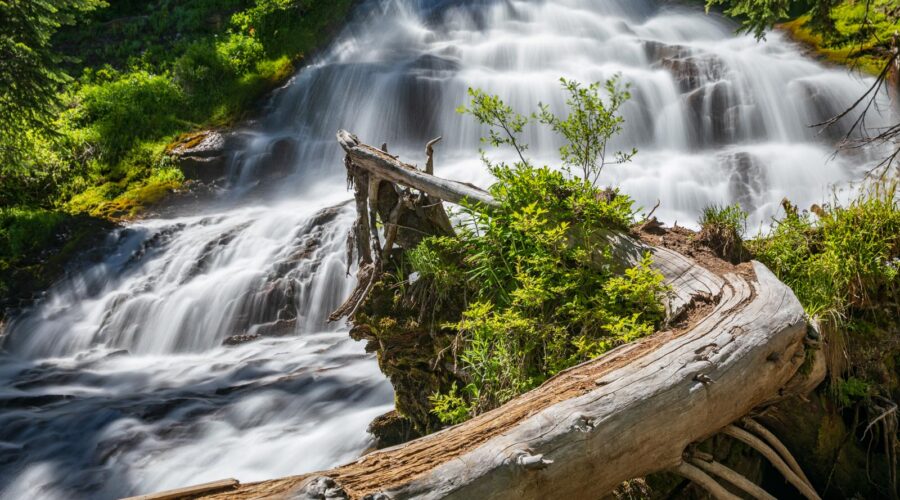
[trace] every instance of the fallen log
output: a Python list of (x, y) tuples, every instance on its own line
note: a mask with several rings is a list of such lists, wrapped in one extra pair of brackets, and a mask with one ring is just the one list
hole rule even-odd
[[(209, 498), (346, 498), (376, 500), (416, 498), (502, 499), (541, 498), (600, 498), (625, 480), (661, 471), (674, 471), (699, 482), (718, 498), (731, 498), (736, 495), (684, 458), (692, 444), (732, 429), (731, 425), (782, 394), (785, 387), (805, 387), (799, 369), (805, 358), (807, 323), (803, 309), (791, 290), (758, 261), (716, 272), (673, 250), (650, 245), (624, 235), (615, 235), (617, 245), (625, 249), (621, 255), (637, 257), (648, 250), (673, 291), (666, 303), (670, 317), (682, 318), (681, 325), (615, 349), (605, 355), (562, 372), (535, 389), (486, 414), (406, 444), (368, 454), (353, 463), (322, 472), (239, 486), (235, 491)], [(495, 203), (488, 193), (458, 182), (439, 179), (418, 170), (342, 131), (338, 137), (352, 164), (367, 173), (447, 201), (474, 200), (489, 207)], [(809, 486), (792, 477), (800, 489)]]

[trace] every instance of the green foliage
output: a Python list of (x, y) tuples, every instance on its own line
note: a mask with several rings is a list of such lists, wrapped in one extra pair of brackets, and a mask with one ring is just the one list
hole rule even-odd
[(32, 210), (13, 207), (11, 208), (0, 208), (0, 261), (13, 258), (24, 253), (33, 252), (46, 246), (53, 235), (58, 224), (64, 219), (64, 215), (54, 211)]
[(738, 204), (727, 206), (712, 205), (704, 208), (700, 221), (701, 230), (698, 236), (698, 241), (713, 249), (718, 256), (734, 263), (739, 262), (744, 256), (743, 241), (748, 215)]
[[(40, 0), (32, 2), (0, 2), (0, 24), (12, 28), (0, 35), (0, 125), (6, 133), (0, 135), (0, 203), (44, 208), (61, 207), (117, 217), (132, 214), (160, 195), (160, 189), (178, 187), (178, 182), (153, 178), (163, 160), (164, 145), (176, 135), (196, 128), (226, 125), (240, 119), (260, 97), (289, 77), (298, 58), (319, 44), (332, 25), (348, 13), (352, 0), (325, 3), (306, 0), (153, 0), (149, 2), (122, 0), (107, 5), (99, 0)], [(60, 70), (61, 66), (82, 75), (75, 81)], [(72, 28), (59, 28), (78, 21)]]
[(487, 143), (495, 147), (508, 146), (514, 148), (523, 164), (527, 164), (524, 154), (528, 146), (519, 142), (518, 135), (522, 133), (529, 120), (527, 116), (519, 114), (503, 102), (499, 96), (487, 94), (479, 89), (468, 88), (468, 92), (471, 102), (470, 107), (463, 105), (457, 108), (457, 112), (461, 114), (469, 114), (475, 117), (478, 122), (489, 127), (489, 136), (481, 139), (481, 143)]
[(715, 226), (729, 232), (734, 233), (737, 237), (742, 238), (746, 230), (746, 225), (748, 214), (737, 204), (725, 206), (711, 205), (703, 209), (700, 221), (701, 227)]
[(714, 6), (723, 6), (725, 14), (742, 20), (742, 31), (753, 33), (758, 38), (763, 38), (766, 30), (779, 21), (787, 18), (791, 4), (795, 0), (706, 0), (707, 11)]
[(895, 0), (872, 0), (864, 2), (853, 0), (706, 0), (707, 10), (715, 6), (722, 6), (726, 14), (741, 20), (741, 31), (753, 33), (757, 38), (763, 38), (766, 31), (776, 23), (793, 19), (784, 25), (797, 39), (811, 46), (827, 59), (837, 63), (858, 64), (863, 70), (876, 74), (880, 73), (890, 55), (891, 40), (895, 32), (900, 31), (900, 11)]
[[(495, 97), (472, 89), (470, 106), (461, 109), (489, 127), (488, 144), (514, 147), (521, 157), (514, 165), (484, 161), (496, 180), (490, 191), (500, 205), (487, 210), (464, 209), (464, 222), (458, 229), (456, 237), (426, 238), (409, 256), (410, 265), (424, 279), (450, 290), (446, 293), (470, 298), (461, 318), (444, 326), (457, 332), (460, 351), (456, 360), (465, 375), (463, 388), (432, 396), (433, 413), (447, 423), (454, 423), (496, 407), (534, 387), (561, 370), (653, 332), (665, 314), (660, 300), (666, 290), (660, 273), (652, 269), (649, 255), (638, 266), (626, 267), (616, 260), (608, 238), (613, 230), (626, 230), (633, 221), (633, 201), (616, 191), (599, 189), (592, 182), (546, 167), (534, 167), (523, 155), (528, 148), (517, 139), (528, 120)], [(572, 118), (586, 107), (583, 91), (595, 93), (585, 99), (596, 98), (597, 84), (586, 88), (574, 83), (565, 87), (577, 93), (570, 102), (572, 114), (565, 120), (547, 118), (544, 122), (565, 136), (559, 124), (584, 119)], [(572, 125), (571, 129), (594, 135), (579, 144), (598, 144), (617, 131), (622, 121), (613, 118), (610, 127)]]
[(864, 188), (855, 200), (843, 207), (836, 199), (831, 206), (817, 208), (818, 216), (790, 208), (783, 218), (776, 221), (771, 234), (754, 242), (753, 247), (757, 258), (765, 264), (793, 289), (809, 313), (814, 316), (833, 316), (846, 317), (853, 309), (864, 310), (887, 295), (897, 298), (898, 257), (900, 259), (900, 215), (898, 211), (897, 182), (880, 182)]
[(844, 407), (852, 406), (853, 402), (869, 396), (870, 390), (870, 385), (864, 381), (854, 377), (849, 377), (848, 379), (839, 381), (837, 393), (838, 402)]
[(453, 425), (461, 423), (470, 418), (472, 409), (469, 404), (460, 394), (456, 383), (454, 383), (449, 391), (445, 394), (434, 394), (429, 397), (433, 413), (443, 422), (447, 424)]
[(100, 0), (13, 0), (0, 2), (0, 24), (3, 28), (0, 38), (0, 129), (3, 133), (0, 137), (0, 171), (9, 170), (11, 164), (17, 164), (27, 157), (31, 146), (28, 135), (45, 135), (52, 132), (52, 118), (59, 101), (58, 92), (62, 85), (70, 81), (68, 75), (59, 69), (60, 57), (52, 50), (51, 37), (64, 24), (70, 24), (80, 15), (105, 4)]
[[(603, 169), (607, 162), (607, 145), (610, 138), (620, 132), (625, 119), (618, 113), (620, 108), (631, 96), (627, 89), (629, 85), (619, 86), (620, 76), (606, 81), (604, 86), (608, 103), (600, 96), (600, 83), (596, 82), (585, 87), (573, 80), (560, 79), (569, 96), (566, 102), (571, 113), (564, 119), (554, 115), (546, 105), (540, 105), (540, 112), (536, 117), (540, 122), (548, 125), (566, 139), (567, 143), (560, 147), (560, 155), (564, 168), (580, 170), (581, 178), (595, 186)], [(635, 148), (630, 152), (615, 152), (612, 164), (620, 164), (628, 162), (637, 152)]]
[(76, 126), (82, 125), (89, 130), (89, 141), (100, 146), (99, 154), (106, 161), (115, 162), (142, 140), (162, 138), (175, 132), (180, 126), (177, 116), (185, 101), (182, 92), (167, 75), (153, 75), (145, 71), (136, 71), (121, 75), (116, 75), (109, 81), (84, 85), (74, 98), (76, 105), (69, 117)]
[(885, 67), (885, 59), (890, 55), (889, 51), (893, 34), (900, 31), (900, 11), (893, 0), (874, 0), (870, 2), (841, 2), (826, 11), (823, 20), (811, 14), (800, 16), (784, 24), (784, 28), (788, 30), (794, 38), (812, 48), (818, 54), (827, 60), (839, 64), (849, 64), (871, 74), (879, 75)]
[[(866, 184), (851, 203), (841, 204), (835, 199), (831, 205), (813, 207), (814, 215), (787, 205), (786, 215), (775, 222), (771, 233), (750, 243), (756, 258), (765, 264), (784, 282), (791, 287), (809, 314), (818, 318), (839, 358), (830, 368), (835, 384), (831, 387), (840, 404), (847, 406), (856, 398), (876, 393), (889, 394), (897, 385), (895, 370), (897, 355), (897, 319), (900, 314), (900, 221), (896, 181), (883, 180)], [(872, 386), (864, 392), (862, 383)]]

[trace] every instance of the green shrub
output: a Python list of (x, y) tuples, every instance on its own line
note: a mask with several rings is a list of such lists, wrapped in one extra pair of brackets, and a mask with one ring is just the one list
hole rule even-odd
[(229, 64), (222, 58), (222, 54), (218, 51), (215, 44), (210, 41), (200, 41), (189, 45), (182, 56), (175, 61), (173, 69), (174, 81), (188, 94), (194, 99), (198, 99), (210, 101), (215, 100), (222, 93), (215, 91), (223, 85), (223, 80), (229, 80), (234, 77)]
[(792, 288), (809, 313), (814, 316), (836, 315), (844, 318), (852, 309), (862, 311), (870, 308), (887, 296), (897, 297), (898, 264), (900, 256), (900, 213), (898, 209), (897, 182), (879, 182), (863, 188), (856, 199), (844, 206), (835, 200), (831, 206), (816, 207), (817, 216), (788, 207), (786, 215), (775, 222), (771, 234), (757, 239), (752, 245), (757, 258), (764, 263)]
[[(594, 186), (600, 165), (594, 153), (570, 145), (561, 171), (534, 166), (523, 156), (527, 148), (517, 136), (531, 120), (511, 109), (498, 97), (471, 90), (471, 106), (460, 108), (491, 128), (486, 143), (515, 148), (521, 160), (511, 165), (484, 160), (497, 182), (489, 189), (499, 206), (465, 208), (455, 237), (427, 238), (409, 254), (408, 261), (425, 282), (449, 295), (469, 298), (459, 320), (444, 326), (459, 333), (455, 342), (456, 361), (462, 368), (464, 385), (431, 396), (432, 412), (445, 423), (454, 423), (496, 407), (539, 384), (561, 370), (601, 354), (614, 347), (652, 333), (665, 316), (661, 298), (666, 291), (661, 274), (651, 268), (649, 255), (634, 267), (625, 266), (614, 257), (609, 237), (612, 231), (625, 231), (633, 222), (633, 200), (615, 191)], [(596, 143), (618, 132), (622, 121), (615, 116), (601, 124), (581, 129)], [(568, 138), (555, 124), (563, 123), (544, 109), (541, 121)], [(582, 112), (586, 100), (574, 97), (569, 100), (573, 116)], [(584, 87), (564, 81), (567, 92), (582, 97)], [(611, 93), (620, 92), (612, 82), (605, 87)], [(573, 170), (584, 171), (580, 178)]]
[(155, 75), (142, 70), (123, 74), (112, 81), (85, 85), (76, 96), (79, 106), (76, 121), (93, 132), (94, 139), (100, 146), (108, 161), (116, 161), (142, 140), (160, 138), (175, 132), (181, 126), (177, 116), (184, 103), (183, 93), (167, 75)]
[[(829, 370), (832, 380), (832, 391), (841, 405), (849, 405), (853, 400), (878, 394), (887, 395), (897, 388), (896, 357), (900, 356), (897, 347), (897, 319), (900, 315), (900, 214), (898, 208), (897, 181), (882, 180), (866, 183), (851, 203), (843, 204), (836, 199), (829, 205), (811, 207), (814, 213), (799, 210), (785, 202), (786, 214), (774, 223), (772, 232), (749, 243), (758, 258), (792, 289), (809, 314), (818, 319), (829, 346)], [(862, 384), (870, 384), (866, 391), (859, 390)]]
[(257, 64), (263, 59), (264, 53), (263, 45), (254, 37), (232, 33), (223, 41), (216, 44), (216, 49), (221, 58), (229, 65), (231, 70), (234, 74), (241, 75), (248, 73), (255, 69)]
[(24, 254), (37, 251), (47, 246), (55, 233), (56, 228), (61, 221), (65, 219), (65, 215), (55, 211), (39, 210), (15, 207), (0, 208), (0, 259), (9, 259), (16, 258)]
[(743, 239), (746, 229), (747, 215), (738, 204), (728, 206), (721, 207), (717, 205), (712, 205), (705, 208), (699, 221), (701, 228), (697, 241), (709, 247), (720, 257), (736, 264), (745, 258), (745, 251), (743, 247)]

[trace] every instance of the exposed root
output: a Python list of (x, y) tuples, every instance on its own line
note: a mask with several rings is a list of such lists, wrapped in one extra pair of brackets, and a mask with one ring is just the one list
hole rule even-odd
[(792, 485), (808, 500), (821, 500), (819, 496), (811, 486), (795, 473), (791, 469), (779, 455), (769, 446), (759, 438), (748, 432), (733, 425), (730, 425), (721, 431), (727, 435), (742, 442), (754, 449), (765, 457), (785, 478)]
[(899, 445), (897, 436), (898, 428), (898, 405), (894, 402), (882, 397), (878, 397), (879, 402), (883, 403), (884, 406), (873, 404), (876, 410), (881, 411), (881, 414), (869, 422), (864, 431), (862, 438), (864, 440), (871, 430), (872, 434), (872, 440), (876, 439), (876, 434), (880, 425), (884, 444), (884, 449), (890, 470), (888, 472), (891, 485), (891, 499), (898, 499), (897, 488), (897, 450)]
[(673, 472), (695, 483), (703, 488), (716, 500), (739, 500), (741, 498), (731, 493), (714, 479), (702, 470), (693, 465), (683, 462), (671, 470)]
[(708, 461), (700, 458), (691, 458), (690, 463), (708, 473), (718, 477), (724, 480), (748, 494), (753, 498), (760, 500), (777, 500), (772, 495), (768, 494), (765, 490), (742, 475), (727, 467), (713, 460)]
[(767, 442), (785, 461), (792, 471), (796, 474), (808, 485), (812, 487), (810, 481), (803, 471), (799, 464), (787, 448), (772, 432), (756, 421), (751, 418), (747, 418), (742, 420), (741, 424), (748, 430), (753, 432)]

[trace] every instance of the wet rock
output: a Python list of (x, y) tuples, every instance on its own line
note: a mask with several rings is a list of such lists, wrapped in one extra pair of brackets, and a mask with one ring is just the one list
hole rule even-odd
[(168, 148), (167, 152), (174, 160), (184, 174), (186, 179), (210, 183), (226, 176), (230, 153), (243, 145), (244, 140), (238, 133), (229, 133), (225, 134), (214, 130), (209, 130), (182, 136)]
[(227, 338), (223, 341), (222, 345), (227, 346), (234, 346), (243, 344), (257, 340), (263, 337), (258, 334), (245, 334), (243, 335), (233, 335)]
[(238, 226), (231, 230), (220, 235), (215, 239), (207, 243), (204, 247), (199, 258), (185, 275), (181, 283), (186, 283), (197, 276), (204, 273), (209, 269), (210, 263), (221, 247), (229, 245), (235, 238), (239, 234), (251, 224), (249, 222)]
[(258, 336), (275, 337), (281, 337), (291, 335), (295, 332), (296, 326), (296, 320), (277, 320), (270, 323), (258, 325), (255, 330), (255, 334)]
[(724, 79), (726, 68), (724, 62), (716, 56), (710, 55), (699, 55), (697, 56), (665, 58), (659, 61), (658, 66), (669, 71), (672, 75), (682, 93), (694, 91), (706, 84)]
[(295, 139), (289, 138), (282, 138), (272, 142), (269, 146), (268, 150), (260, 159), (254, 172), (257, 177), (268, 179), (287, 176), (293, 172), (298, 155), (298, 143)]
[(702, 87), (687, 95), (686, 102), (691, 118), (690, 122), (698, 129), (694, 136), (702, 139), (702, 146), (717, 145), (722, 145), (733, 141), (736, 135), (737, 124), (733, 114), (729, 111), (734, 104), (730, 82), (722, 81)]
[(376, 438), (375, 449), (381, 449), (401, 444), (422, 436), (414, 428), (411, 421), (397, 412), (395, 409), (378, 417), (370, 423), (367, 430)]
[(690, 56), (691, 50), (685, 46), (666, 44), (658, 41), (648, 40), (644, 40), (642, 43), (647, 60), (651, 62), (657, 62), (663, 59), (680, 58)]
[[(809, 109), (806, 118), (807, 125), (811, 126), (822, 123), (836, 116), (843, 111), (840, 101), (833, 96), (828, 94), (820, 85), (813, 81), (801, 81), (793, 82), (800, 90), (796, 95), (808, 103)], [(829, 127), (820, 127), (813, 129), (831, 142), (839, 142), (848, 131), (853, 119), (852, 115), (841, 120)]]
[(52, 229), (54, 235), (46, 246), (29, 250), (18, 255), (5, 266), (0, 266), (0, 328), (5, 318), (14, 316), (17, 312), (30, 306), (55, 282), (62, 278), (67, 272), (75, 272), (83, 266), (100, 261), (109, 249), (111, 241), (106, 238), (118, 225), (108, 220), (84, 215), (71, 216), (66, 214), (61, 221)]

